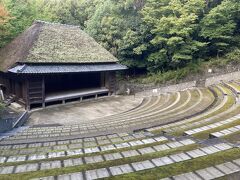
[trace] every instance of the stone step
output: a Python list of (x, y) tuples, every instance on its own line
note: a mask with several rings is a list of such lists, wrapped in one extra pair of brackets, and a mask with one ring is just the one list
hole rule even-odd
[[(197, 125), (199, 125), (199, 121), (195, 122), (191, 122), (193, 121), (208, 115), (213, 112), (214, 112), (218, 110), (224, 105), (226, 104), (228, 98), (229, 97), (225, 96), (224, 97), (221, 101), (220, 105), (211, 109), (207, 110), (206, 112), (202, 113), (201, 114), (189, 119), (187, 119), (173, 123), (164, 125), (162, 126), (157, 126), (152, 128), (146, 129), (151, 132), (153, 131), (157, 131), (162, 130), (169, 132), (169, 131), (172, 132), (181, 129), (189, 128), (189, 129)], [(214, 118), (211, 117), (204, 120), (207, 122), (208, 122), (213, 119), (214, 120), (219, 115), (215, 115)]]
[(184, 135), (192, 135), (202, 132), (210, 130), (214, 130), (212, 129), (216, 128), (229, 124), (234, 122), (239, 121), (240, 117), (240, 113), (239, 115), (237, 115), (231, 118), (227, 119), (211, 124), (205, 126), (201, 126), (201, 127), (189, 130), (184, 132)]
[(111, 134), (99, 136), (91, 137), (79, 138), (68, 140), (51, 141), (45, 142), (40, 142), (36, 143), (36, 142), (31, 143), (31, 142), (28, 143), (14, 144), (14, 142), (8, 141), (1, 141), (0, 144), (0, 150), (9, 149), (18, 149), (29, 148), (38, 147), (36, 148), (42, 147), (46, 147), (60, 145), (77, 144), (81, 144), (82, 146), (80, 147), (89, 146), (93, 146), (97, 144), (100, 145), (109, 144), (118, 142), (129, 141), (137, 139), (141, 139), (154, 136), (153, 134), (146, 132), (140, 132), (138, 133), (123, 133)]
[[(95, 133), (104, 132), (109, 130), (109, 127), (120, 129), (120, 127), (127, 128), (129, 126), (136, 126), (136, 123), (140, 123), (139, 125), (146, 123), (146, 118), (152, 121), (150, 122), (159, 121), (159, 119), (162, 116), (155, 112), (157, 114), (154, 120), (153, 116), (147, 115), (149, 116), (145, 118), (139, 117), (138, 116), (139, 120), (135, 120), (131, 122), (131, 121), (128, 119), (123, 120), (120, 125), (118, 120), (117, 122), (120, 126), (116, 126), (115, 121), (111, 122), (109, 122), (109, 121), (105, 123), (101, 122), (99, 126), (99, 128), (96, 124), (91, 126), (81, 127), (85, 125), (69, 127), (57, 127), (53, 128), (53, 127), (38, 129), (40, 128), (31, 128), (34, 130), (28, 129), (27, 133), (17, 134), (19, 135), (11, 138), (10, 139), (20, 140), (23, 139), (31, 139), (46, 138), (44, 139), (53, 138), (51, 139), (57, 138), (61, 136), (70, 138), (71, 136), (75, 136), (88, 133)], [(191, 112), (185, 109), (181, 111), (184, 112), (188, 113)], [(175, 115), (171, 113), (170, 116), (176, 118), (178, 118), (173, 116)], [(179, 114), (180, 112), (175, 111), (174, 114)], [(178, 108), (180, 107), (176, 107), (176, 109)], [(189, 107), (189, 109), (191, 108), (193, 107)], [(131, 123), (131, 125), (130, 125), (130, 121)]]
[(202, 169), (197, 170), (193, 172), (190, 172), (174, 176), (162, 179), (160, 180), (168, 180), (166, 179), (172, 180), (170, 179), (177, 180), (184, 180), (188, 179), (197, 180), (208, 180), (220, 178), (229, 176), (230, 175), (235, 173), (240, 172), (240, 159), (236, 159), (236, 160), (231, 161), (213, 166)]
[[(115, 150), (119, 149), (119, 152), (115, 153), (93, 156), (83, 157), (85, 156), (93, 153), (104, 152), (106, 151), (101, 151), (101, 148), (96, 148), (80, 149), (72, 151), (67, 151), (51, 152), (44, 154), (38, 154), (26, 155), (18, 156), (0, 157), (0, 163), (20, 162), (24, 162), (36, 160), (43, 160), (62, 157), (67, 158), (71, 156), (82, 155), (82, 156), (85, 160), (86, 164), (90, 163), (90, 160), (94, 162), (96, 158), (101, 159), (111, 160), (125, 158), (129, 157), (136, 156), (153, 153), (172, 149), (182, 147), (188, 145), (194, 144), (196, 143), (192, 140), (188, 139), (185, 139), (178, 142), (171, 142), (164, 144), (152, 146), (141, 148), (134, 150), (129, 150), (121, 151), (121, 148), (118, 148), (113, 146)], [(163, 139), (157, 139), (163, 141), (166, 139), (161, 138)], [(220, 143), (219, 147), (221, 147), (225, 144), (221, 145)], [(130, 145), (127, 147), (135, 147)], [(124, 148), (127, 146), (121, 146)], [(162, 146), (163, 148), (160, 147)]]
[[(115, 166), (98, 169), (89, 170), (84, 172), (80, 172), (81, 174), (85, 174), (87, 180), (88, 179), (96, 179), (113, 176), (121, 175), (133, 172), (136, 172), (150, 169), (180, 162), (183, 162), (188, 160), (198, 158), (196, 157), (192, 157), (188, 155), (188, 151), (183, 153), (183, 152), (170, 155), (171, 156), (166, 156), (152, 159), (135, 162), (128, 164), (117, 165)], [(5, 174), (9, 173), (10, 171), (11, 170), (7, 171), (3, 169), (2, 168), (2, 172), (0, 169), (0, 173), (5, 172)], [(210, 154), (206, 153), (200, 156), (205, 156), (213, 154), (212, 152), (208, 153)], [(215, 146), (208, 146), (209, 150)], [(71, 176), (71, 174), (67, 174), (63, 176)], [(58, 176), (56, 176), (56, 180), (57, 179), (61, 178)], [(219, 152), (225, 151), (219, 149)], [(238, 160), (237, 163), (240, 163), (240, 160)], [(222, 146), (220, 145), (216, 145), (216, 147), (218, 146)], [(194, 149), (197, 150), (202, 151), (199, 149)], [(215, 170), (216, 173), (219, 170)], [(233, 167), (231, 166), (231, 168), (235, 168)], [(13, 173), (15, 172), (10, 172)], [(59, 175), (62, 176), (64, 175)]]
[[(6, 155), (13, 154), (30, 154), (41, 153), (41, 154), (45, 153), (45, 157), (47, 152), (51, 153), (51, 151), (64, 152), (62, 151), (66, 152), (64, 154), (70, 155), (83, 154), (87, 154), (99, 152), (103, 152), (125, 148), (135, 147), (140, 146), (145, 146), (149, 144), (156, 143), (160, 143), (168, 140), (166, 137), (162, 136), (157, 136), (159, 137), (148, 138), (126, 142), (105, 145), (99, 146), (97, 145), (83, 148), (79, 148), (79, 147), (83, 147), (77, 144), (73, 145), (67, 145), (55, 146), (53, 145), (49, 147), (51, 148), (46, 147), (42, 147), (42, 148), (39, 147), (27, 149), (23, 149), (18, 151), (13, 151), (13, 153), (10, 152), (12, 151), (7, 150), (3, 152), (3, 150), (0, 154), (3, 156), (2, 154), (8, 154)], [(191, 143), (192, 142), (190, 139), (188, 140), (182, 142), (187, 142)]]
[(240, 125), (236, 125), (238, 126), (234, 126), (220, 131), (214, 132), (209, 134), (209, 138), (221, 138), (221, 137), (233, 134), (237, 132), (240, 132)]

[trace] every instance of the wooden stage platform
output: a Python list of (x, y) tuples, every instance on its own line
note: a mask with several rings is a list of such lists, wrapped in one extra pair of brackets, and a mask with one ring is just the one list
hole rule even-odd
[(102, 95), (106, 94), (109, 95), (109, 89), (105, 88), (93, 88), (89, 89), (73, 90), (70, 91), (58, 92), (46, 94), (45, 100), (45, 104), (46, 103), (57, 101), (63, 101), (64, 104), (66, 100), (77, 99), (78, 97), (81, 102), (82, 98), (90, 96), (94, 96), (96, 98), (99, 96), (97, 95)]

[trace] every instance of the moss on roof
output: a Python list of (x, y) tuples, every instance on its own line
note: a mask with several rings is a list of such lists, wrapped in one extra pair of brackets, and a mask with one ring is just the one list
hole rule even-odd
[(31, 27), (14, 40), (7, 46), (0, 50), (0, 70), (6, 70), (10, 67), (19, 62), (26, 63), (90, 63), (113, 62), (119, 61), (109, 52), (100, 45), (91, 37), (83, 31), (78, 26), (74, 26), (55, 23), (51, 23), (39, 21), (35, 21)]

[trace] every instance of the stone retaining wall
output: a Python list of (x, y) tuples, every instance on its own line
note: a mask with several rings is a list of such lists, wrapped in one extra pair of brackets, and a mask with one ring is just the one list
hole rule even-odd
[(12, 129), (16, 127), (20, 127), (23, 123), (24, 124), (28, 117), (28, 114), (26, 110), (25, 112), (24, 112), (20, 114), (16, 117), (12, 117), (0, 119), (0, 133), (1, 133), (12, 130)]
[(236, 71), (238, 72), (234, 72), (221, 75), (211, 77), (206, 79), (205, 84), (206, 87), (211, 85), (221, 83), (219, 82), (224, 81), (239, 80), (240, 78), (240, 71)]
[[(143, 86), (140, 88), (133, 85), (131, 85), (131, 87), (126, 86), (131, 89), (134, 94), (134, 90), (135, 91), (135, 95), (138, 96), (155, 96), (163, 93), (180, 91), (191, 88), (196, 87), (203, 87), (203, 86), (207, 87), (211, 85), (220, 83), (223, 81), (227, 82), (229, 81), (236, 80), (240, 80), (240, 71), (236, 71), (236, 72), (229, 73), (206, 78), (204, 81), (204, 79), (193, 81), (186, 82), (173, 85), (171, 85), (163, 87), (156, 87), (149, 85)], [(136, 88), (137, 90), (134, 89)], [(140, 92), (138, 91), (141, 90)]]
[(163, 93), (172, 92), (180, 91), (191, 88), (196, 87), (196, 81), (189, 81), (191, 82), (182, 83), (168, 86), (164, 87), (157, 88), (150, 90), (148, 90), (136, 93), (135, 96), (156, 96)]

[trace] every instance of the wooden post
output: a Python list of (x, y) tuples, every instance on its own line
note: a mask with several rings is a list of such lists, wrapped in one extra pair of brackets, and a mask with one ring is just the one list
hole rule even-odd
[(113, 92), (113, 95), (116, 91), (116, 73), (114, 72), (108, 72), (107, 75), (107, 86), (106, 86), (109, 90), (112, 95)]

